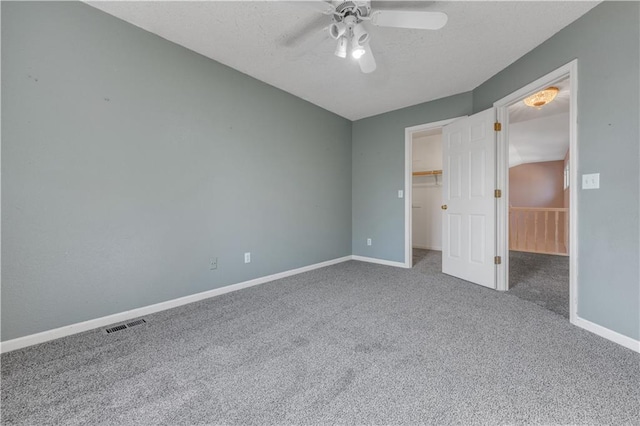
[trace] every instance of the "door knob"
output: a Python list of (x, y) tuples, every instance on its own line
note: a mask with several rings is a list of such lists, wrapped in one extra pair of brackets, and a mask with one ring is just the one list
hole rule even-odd
[(445, 210), (449, 207), (447, 205), (443, 205), (442, 204), (441, 209)]

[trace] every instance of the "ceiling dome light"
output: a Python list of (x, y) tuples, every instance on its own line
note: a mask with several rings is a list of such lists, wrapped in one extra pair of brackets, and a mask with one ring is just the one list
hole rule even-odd
[(338, 40), (338, 41), (334, 54), (339, 57), (342, 58), (346, 58), (347, 54), (347, 39), (345, 36), (341, 36)]
[(543, 106), (549, 103), (554, 100), (560, 90), (556, 87), (552, 86), (547, 88), (528, 97), (524, 99), (525, 105), (539, 109)]

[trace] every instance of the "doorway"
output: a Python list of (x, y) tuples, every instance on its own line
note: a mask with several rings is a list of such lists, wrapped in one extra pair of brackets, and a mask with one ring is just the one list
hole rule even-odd
[(546, 94), (554, 98), (544, 105), (543, 93), (539, 98), (526, 98), (533, 107), (523, 101), (515, 102), (508, 107), (509, 132), (508, 136), (509, 154), (508, 192), (509, 216), (509, 267), (508, 285), (510, 294), (538, 305), (569, 319), (569, 229), (570, 183), (568, 177), (570, 152), (569, 148), (570, 80), (565, 79), (548, 88)]
[(436, 252), (442, 250), (442, 221), (440, 208), (442, 199), (442, 130), (444, 126), (462, 117), (451, 119), (405, 128), (405, 262), (404, 266), (409, 269), (427, 256), (429, 252)]
[[(497, 187), (502, 189), (502, 197), (497, 200), (497, 250), (502, 256), (502, 263), (498, 265), (497, 288), (502, 291), (521, 292), (517, 296), (534, 302), (568, 318), (573, 324), (577, 316), (577, 170), (577, 59), (545, 76), (495, 103), (498, 120), (502, 128), (498, 133), (497, 156)], [(555, 100), (538, 108), (524, 105), (524, 99), (549, 87), (555, 87), (559, 90)], [(527, 138), (534, 140), (535, 144), (526, 141)]]
[(413, 133), (412, 138), (412, 255), (414, 266), (428, 255), (429, 251), (442, 251), (442, 217), (440, 208), (442, 197), (442, 128), (433, 128)]
[[(509, 221), (508, 144), (509, 122), (508, 107), (537, 92), (569, 78), (570, 93), (569, 98), (569, 142), (571, 155), (568, 160), (568, 181), (572, 189), (569, 196), (569, 223), (568, 227), (569, 241), (569, 315), (571, 323), (575, 324), (580, 321), (577, 315), (577, 263), (578, 259), (577, 246), (578, 242), (577, 227), (578, 222), (577, 207), (577, 161), (579, 153), (577, 147), (577, 59), (505, 97), (494, 103), (493, 109), (476, 113), (470, 117), (460, 117), (405, 129), (405, 188), (398, 194), (405, 197), (405, 246), (404, 267), (412, 268), (412, 175), (413, 171), (412, 146), (412, 133), (446, 125), (443, 134), (443, 157), (447, 155), (444, 148), (449, 145), (462, 146), (466, 140), (452, 134), (467, 135), (476, 142), (481, 140), (485, 154), (476, 156), (471, 168), (457, 167), (456, 176), (462, 170), (487, 172), (484, 179), (471, 179), (470, 182), (482, 182), (482, 187), (469, 188), (468, 179), (458, 179), (456, 187), (474, 192), (474, 197), (486, 201), (489, 185), (496, 190), (490, 209), (467, 215), (469, 220), (459, 220), (463, 215), (459, 214), (448, 222), (456, 224), (472, 223), (477, 218), (475, 229), (484, 229), (483, 233), (474, 233), (459, 227), (449, 228), (463, 232), (449, 232), (459, 250), (447, 250), (446, 243), (447, 239), (443, 238), (443, 250), (448, 253), (462, 253), (472, 260), (482, 259), (482, 262), (476, 261), (474, 266), (484, 264), (487, 274), (483, 282), (478, 282), (476, 273), (466, 275), (459, 273), (462, 268), (454, 267), (451, 272), (445, 271), (443, 262), (443, 272), (502, 291), (509, 291)], [(447, 165), (443, 164), (443, 193), (447, 193), (448, 179)], [(487, 129), (496, 118), (495, 135), (488, 137)], [(483, 243), (474, 245), (472, 241), (465, 241), (461, 238), (468, 235), (471, 239)], [(457, 157), (472, 159), (471, 151)], [(491, 256), (491, 268), (486, 260), (487, 256)], [(445, 142), (452, 136), (456, 136), (456, 140)], [(447, 202), (441, 207), (446, 210)], [(486, 141), (493, 141), (489, 146)], [(478, 248), (477, 252), (472, 247)]]

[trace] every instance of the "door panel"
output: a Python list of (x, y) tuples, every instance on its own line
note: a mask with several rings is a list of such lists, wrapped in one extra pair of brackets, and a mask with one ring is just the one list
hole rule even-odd
[(447, 125), (443, 129), (443, 204), (448, 207), (441, 212), (445, 217), (443, 221), (443, 257), (442, 262), (443, 272), (491, 288), (495, 288), (495, 267), (494, 263), (495, 245), (495, 201), (493, 191), (495, 187), (495, 134), (493, 130), (495, 115), (494, 109), (490, 109)]
[(485, 196), (485, 187), (486, 189), (485, 177), (486, 173), (485, 168), (486, 160), (484, 151), (472, 151), (469, 156), (470, 158), (470, 198), (481, 198)]
[(448, 187), (448, 191), (444, 192), (449, 194), (449, 198), (460, 198), (461, 196), (462, 177), (461, 173), (462, 163), (462, 158), (458, 155), (453, 154), (448, 160), (448, 162), (450, 173), (453, 177), (451, 180), (452, 184)]
[(481, 215), (472, 215), (469, 216), (469, 233), (470, 237), (469, 252), (470, 253), (469, 258), (470, 262), (478, 264), (482, 264), (484, 260), (485, 240), (486, 237), (485, 232), (486, 228), (485, 223), (485, 217)]
[(443, 235), (447, 235), (450, 237), (444, 239), (448, 241), (448, 248), (447, 252), (449, 257), (454, 258), (461, 258), (461, 230), (462, 216), (455, 214), (448, 215), (449, 229), (448, 233)]

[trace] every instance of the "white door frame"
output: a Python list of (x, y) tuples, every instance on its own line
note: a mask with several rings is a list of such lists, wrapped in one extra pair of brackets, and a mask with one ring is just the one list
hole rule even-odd
[(577, 65), (579, 60), (575, 59), (569, 63), (544, 76), (494, 103), (497, 113), (498, 122), (502, 123), (502, 131), (498, 133), (497, 148), (497, 187), (502, 189), (503, 197), (497, 200), (497, 233), (496, 248), (497, 252), (502, 258), (502, 264), (498, 265), (497, 278), (497, 289), (503, 291), (508, 290), (509, 265), (509, 208), (508, 201), (509, 197), (508, 160), (509, 149), (508, 142), (509, 125), (508, 120), (508, 107), (530, 95), (569, 77), (570, 81), (570, 124), (569, 129), (570, 137), (569, 158), (570, 178), (570, 203), (569, 214), (570, 230), (569, 247), (570, 279), (570, 322), (575, 324), (577, 318), (578, 300), (577, 280), (578, 240), (577, 230), (578, 216), (578, 196), (579, 184), (578, 180), (577, 105), (577, 90), (578, 86)]
[(413, 264), (412, 253), (412, 185), (413, 179), (412, 170), (413, 166), (412, 151), (413, 133), (442, 127), (454, 121), (467, 116), (453, 118), (405, 128), (405, 183), (404, 187), (405, 209), (405, 257), (404, 268), (412, 268)]

